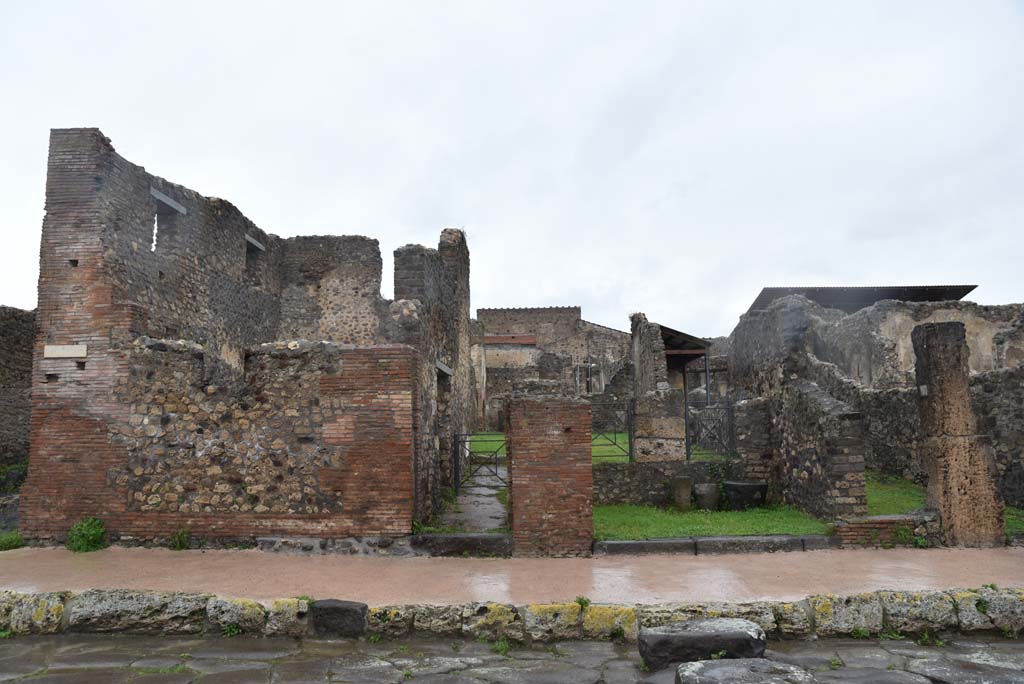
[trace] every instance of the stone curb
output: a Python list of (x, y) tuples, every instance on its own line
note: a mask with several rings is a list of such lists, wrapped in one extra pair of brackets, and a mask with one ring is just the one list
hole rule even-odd
[(441, 606), (420, 604), (368, 607), (361, 603), (327, 600), (310, 603), (302, 597), (263, 602), (193, 593), (116, 590), (32, 593), (0, 592), (0, 630), (15, 634), (92, 633), (125, 633), (166, 635), (211, 634), (266, 636), (342, 636), (377, 635), (393, 638), (413, 633), (492, 640), (503, 637), (515, 642), (547, 642), (582, 639), (635, 641), (640, 629), (696, 618), (735, 617), (751, 620), (775, 637), (877, 636), (883, 633), (996, 632), (1015, 637), (1024, 631), (1024, 589), (985, 588), (938, 591), (877, 591), (846, 596), (818, 595), (795, 601), (715, 602), (638, 605), (591, 604), (587, 601), (514, 605), (502, 603), (473, 603)]
[(640, 555), (656, 553), (666, 553), (698, 555), (779, 552), (796, 552), (840, 548), (841, 543), (838, 538), (821, 535), (805, 535), (801, 536), (781, 535), (760, 535), (756, 536), (731, 536), (664, 538), (640, 540), (596, 541), (593, 546), (594, 555)]

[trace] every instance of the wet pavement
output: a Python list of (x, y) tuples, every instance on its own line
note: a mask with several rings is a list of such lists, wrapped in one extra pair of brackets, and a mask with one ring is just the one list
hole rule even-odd
[(443, 527), (455, 529), (466, 532), (503, 532), (507, 530), (507, 511), (498, 493), (506, 489), (507, 471), (506, 466), (480, 465), (461, 487), (454, 506), (441, 515), (440, 523)]
[[(501, 644), (450, 639), (410, 639), (372, 643), (368, 641), (225, 638), (180, 638), (102, 635), (21, 637), (0, 641), (0, 680), (46, 684), (118, 684), (122, 682), (157, 684), (290, 684), (339, 682), (373, 684), (411, 682), (445, 684), (671, 684), (675, 672), (645, 673), (634, 644), (599, 642), (568, 642), (542, 647), (503, 649)], [(1024, 642), (995, 639), (952, 639), (941, 645), (921, 646), (912, 641), (834, 640), (770, 642), (768, 656), (777, 662), (794, 664), (814, 674), (807, 682), (880, 682), (905, 684), (945, 682), (960, 684), (1007, 684), (1024, 681)]]
[(73, 554), (61, 548), (24, 548), (0, 553), (0, 588), (19, 591), (75, 591), (110, 588), (200, 592), (262, 600), (301, 595), (356, 600), (373, 606), (420, 603), (443, 605), (480, 601), (514, 603), (569, 601), (580, 595), (599, 603), (646, 604), (679, 601), (712, 601), (797, 600), (809, 595), (827, 593), (846, 594), (885, 589), (905, 591), (973, 587), (992, 582), (1001, 587), (1024, 587), (1024, 548), (976, 549), (881, 549), (703, 556), (674, 555), (577, 558), (483, 558), (296, 556), (256, 551), (187, 551), (114, 547), (94, 553)]

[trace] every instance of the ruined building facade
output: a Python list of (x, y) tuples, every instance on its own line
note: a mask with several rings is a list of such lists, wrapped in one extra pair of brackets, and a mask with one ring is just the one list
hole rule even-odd
[(995, 485), (1008, 505), (1024, 506), (1024, 333), (1024, 305), (983, 306), (968, 302), (903, 302), (884, 300), (851, 313), (823, 307), (799, 295), (775, 300), (762, 309), (753, 309), (743, 316), (729, 340), (729, 384), (735, 396), (758, 396), (769, 405), (770, 476), (775, 497), (826, 518), (861, 515), (866, 511), (864, 472), (869, 468), (927, 483), (930, 427), (922, 421), (912, 331), (927, 324), (955, 322), (963, 326), (963, 339), (968, 351), (964, 361), (973, 431), (990, 447)]
[(531, 308), (486, 308), (477, 310), (477, 318), (484, 331), (484, 352), (486, 359), (486, 406), (487, 423), (492, 430), (503, 430), (502, 406), (515, 389), (517, 393), (583, 397), (601, 394), (628, 361), (630, 349), (630, 334), (583, 320), (580, 306)]
[(399, 535), (410, 533), (414, 517), (429, 518), (450, 479), (451, 434), (465, 431), (476, 408), (469, 311), (469, 252), (461, 231), (445, 230), (436, 249), (408, 245), (395, 251), (394, 302), (380, 295), (382, 260), (376, 240), (357, 236), (279, 237), (262, 231), (229, 203), (166, 181), (123, 159), (97, 129), (63, 129), (51, 134), (40, 266), (37, 332), (33, 352), (30, 469), (22, 494), (22, 531), (31, 538), (59, 537), (81, 516), (99, 515), (116, 537), (163, 538), (184, 527), (206, 537)]

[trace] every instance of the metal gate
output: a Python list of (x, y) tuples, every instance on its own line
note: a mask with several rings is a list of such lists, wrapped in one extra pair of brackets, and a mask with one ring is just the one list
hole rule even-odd
[(624, 456), (630, 461), (634, 461), (634, 426), (635, 402), (631, 399), (617, 402), (591, 402), (592, 422), (591, 443), (593, 456), (596, 462), (603, 458), (619, 459)]
[(506, 436), (501, 433), (484, 433), (482, 434), (456, 434), (453, 443), (453, 486), (457, 494), (465, 482), (475, 474), (481, 473), (492, 477), (501, 484), (507, 485), (504, 465), (507, 457)]
[(692, 404), (687, 407), (686, 443), (687, 459), (692, 461), (695, 457), (730, 457), (736, 454), (733, 404), (725, 401), (713, 404)]

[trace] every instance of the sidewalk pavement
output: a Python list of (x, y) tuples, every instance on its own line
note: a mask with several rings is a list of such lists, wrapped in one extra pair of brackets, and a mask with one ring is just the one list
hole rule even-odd
[(666, 555), (558, 559), (542, 558), (397, 558), (287, 555), (248, 550), (179, 551), (114, 547), (96, 552), (75, 555), (62, 548), (24, 548), (0, 553), (0, 589), (22, 591), (81, 591), (91, 588), (202, 592), (260, 600), (303, 595), (361, 601), (371, 606), (420, 603), (440, 605), (484, 601), (515, 603), (567, 601), (583, 595), (598, 603), (641, 604), (696, 601), (796, 600), (812, 594), (846, 594), (884, 589), (919, 590), (976, 587), (986, 583), (1024, 588), (1024, 548), (976, 549), (872, 549), (708, 556)]

